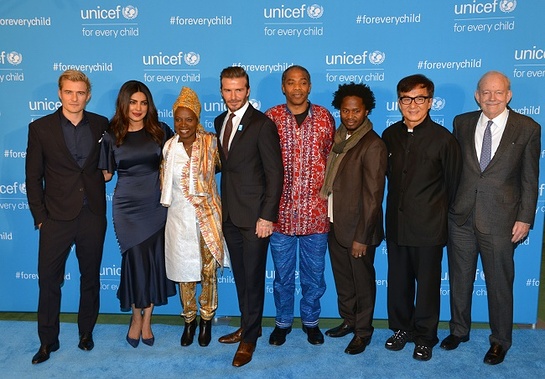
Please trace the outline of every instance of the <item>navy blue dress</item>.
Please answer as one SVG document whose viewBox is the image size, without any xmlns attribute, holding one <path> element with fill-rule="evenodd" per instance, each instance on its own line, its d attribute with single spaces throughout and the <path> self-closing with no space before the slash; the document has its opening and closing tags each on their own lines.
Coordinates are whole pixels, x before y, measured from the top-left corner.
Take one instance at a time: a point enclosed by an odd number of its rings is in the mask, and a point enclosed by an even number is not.
<svg viewBox="0 0 545 379">
<path fill-rule="evenodd" d="M 122 146 L 116 146 L 114 135 L 108 132 L 103 137 L 99 167 L 113 173 L 117 171 L 117 181 L 113 198 L 113 218 L 115 232 L 122 256 L 120 284 L 117 295 L 120 301 L 121 310 L 130 311 L 132 303 L 137 308 L 145 308 L 153 304 L 157 306 L 166 304 L 169 296 L 176 295 L 175 283 L 167 279 L 165 267 L 164 248 L 164 233 L 167 211 L 160 203 L 160 185 L 159 170 L 162 154 L 162 146 L 166 140 L 173 136 L 172 130 L 166 124 L 160 123 L 166 135 L 160 147 L 144 129 L 134 132 L 128 132 Z"/>
</svg>

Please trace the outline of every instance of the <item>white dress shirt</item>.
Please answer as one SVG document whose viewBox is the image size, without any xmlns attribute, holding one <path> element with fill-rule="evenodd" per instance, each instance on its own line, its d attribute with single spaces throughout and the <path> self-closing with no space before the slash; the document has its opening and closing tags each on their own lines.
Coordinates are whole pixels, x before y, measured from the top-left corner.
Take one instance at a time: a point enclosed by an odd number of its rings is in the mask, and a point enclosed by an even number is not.
<svg viewBox="0 0 545 379">
<path fill-rule="evenodd" d="M 229 144 L 228 149 L 229 150 L 230 145 L 236 133 L 240 126 L 240 122 L 250 103 L 247 101 L 242 108 L 234 112 L 235 115 L 232 120 L 233 126 L 229 140 Z M 223 138 L 226 124 L 229 117 L 232 112 L 228 111 L 223 122 L 223 123 L 220 135 L 220 140 L 223 141 Z M 225 148 L 225 146 L 222 147 Z"/>
<path fill-rule="evenodd" d="M 496 151 L 499 146 L 506 124 L 509 112 L 507 107 L 502 113 L 493 119 L 492 118 L 493 123 L 491 126 L 492 146 L 491 147 L 491 159 L 493 158 Z M 489 119 L 481 112 L 480 118 L 479 118 L 475 132 L 475 147 L 478 159 L 480 162 L 480 158 L 482 147 L 484 133 Z"/>
</svg>

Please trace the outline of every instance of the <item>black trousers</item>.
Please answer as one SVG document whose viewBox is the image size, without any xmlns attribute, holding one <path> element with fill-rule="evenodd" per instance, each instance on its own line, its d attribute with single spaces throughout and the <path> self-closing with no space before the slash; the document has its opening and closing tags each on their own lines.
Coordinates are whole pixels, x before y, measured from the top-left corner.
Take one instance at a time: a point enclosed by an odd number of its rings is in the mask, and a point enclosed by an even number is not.
<svg viewBox="0 0 545 379">
<path fill-rule="evenodd" d="M 400 246 L 391 241 L 387 241 L 388 257 L 388 280 L 387 301 L 389 328 L 393 330 L 403 330 L 412 334 L 416 344 L 432 347 L 438 343 L 437 331 L 439 319 L 440 305 L 441 266 L 443 246 L 416 247 L 408 246 Z"/>
<path fill-rule="evenodd" d="M 106 220 L 105 215 L 98 216 L 92 213 L 87 207 L 83 207 L 78 217 L 69 221 L 62 221 L 47 219 L 40 228 L 38 265 L 39 283 L 38 322 L 38 332 L 41 344 L 52 344 L 58 340 L 59 330 L 59 318 L 61 298 L 61 287 L 64 280 L 66 261 L 73 245 L 74 245 L 80 273 L 80 298 L 78 314 L 78 328 L 80 333 L 93 331 L 99 311 L 100 271 L 106 227 Z"/>
<path fill-rule="evenodd" d="M 255 226 L 252 228 L 240 228 L 236 226 L 229 219 L 223 222 L 223 231 L 229 251 L 241 316 L 241 326 L 243 330 L 242 339 L 245 342 L 256 343 L 261 325 L 264 305 L 265 289 L 265 280 L 266 262 L 269 238 L 258 238 L 255 234 Z"/>
<path fill-rule="evenodd" d="M 367 337 L 372 336 L 374 329 L 372 325 L 376 296 L 376 276 L 374 266 L 374 261 L 376 246 L 368 246 L 366 255 L 359 258 L 354 258 L 351 254 L 351 247 L 344 247 L 336 240 L 334 232 L 334 225 L 332 222 L 328 238 L 328 243 L 334 279 L 336 288 L 339 313 L 345 323 L 351 326 L 355 329 L 355 334 L 361 337 Z"/>
</svg>

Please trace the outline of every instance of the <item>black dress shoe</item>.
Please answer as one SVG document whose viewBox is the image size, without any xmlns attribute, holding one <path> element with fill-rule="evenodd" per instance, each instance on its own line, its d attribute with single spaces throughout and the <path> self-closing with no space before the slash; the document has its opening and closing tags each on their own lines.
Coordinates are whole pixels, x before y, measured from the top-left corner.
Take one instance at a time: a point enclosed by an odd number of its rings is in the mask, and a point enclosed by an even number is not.
<svg viewBox="0 0 545 379">
<path fill-rule="evenodd" d="M 183 346 L 188 346 L 192 344 L 193 342 L 194 337 L 197 325 L 197 322 L 195 318 L 194 320 L 189 323 L 185 323 L 184 329 L 180 342 L 182 347 Z"/>
<path fill-rule="evenodd" d="M 211 332 L 212 324 L 211 320 L 205 320 L 201 317 L 199 326 L 199 330 L 198 341 L 200 346 L 204 347 L 208 346 L 211 340 Z"/>
<path fill-rule="evenodd" d="M 275 327 L 269 338 L 269 344 L 271 345 L 280 346 L 284 344 L 286 340 L 286 335 L 290 333 L 292 329 L 292 327 L 286 328 L 281 328 L 277 326 L 275 326 Z"/>
<path fill-rule="evenodd" d="M 452 350 L 456 349 L 459 345 L 460 343 L 469 341 L 469 336 L 467 336 L 459 337 L 452 334 L 450 334 L 441 342 L 440 347 L 443 349 L 448 350 Z"/>
<path fill-rule="evenodd" d="M 418 345 L 418 343 L 415 347 L 413 354 L 413 358 L 420 361 L 427 361 L 431 359 L 432 355 L 432 347 L 427 346 L 423 345 Z"/>
<path fill-rule="evenodd" d="M 507 352 L 500 344 L 496 343 L 492 343 L 490 348 L 486 354 L 483 360 L 485 364 L 494 365 L 501 363 L 504 359 Z"/>
<path fill-rule="evenodd" d="M 349 325 L 344 322 L 342 324 L 338 326 L 328 330 L 324 333 L 328 336 L 334 338 L 346 336 L 348 334 L 353 333 L 354 329 Z"/>
<path fill-rule="evenodd" d="M 78 346 L 81 350 L 88 351 L 92 350 L 94 347 L 94 343 L 93 339 L 92 334 L 91 332 L 83 332 L 85 333 L 80 333 L 80 338 Z"/>
<path fill-rule="evenodd" d="M 58 340 L 57 342 L 47 345 L 42 344 L 39 349 L 37 353 L 33 356 L 32 360 L 32 364 L 38 364 L 43 362 L 49 359 L 50 355 L 50 353 L 58 350 L 60 346 Z"/>
<path fill-rule="evenodd" d="M 362 353 L 370 343 L 372 336 L 362 337 L 355 335 L 350 342 L 344 352 L 351 355 Z"/>
<path fill-rule="evenodd" d="M 303 324 L 302 330 L 307 334 L 307 338 L 308 342 L 314 345 L 319 345 L 324 343 L 324 337 L 320 330 L 318 326 L 314 327 L 308 327 L 304 325 Z"/>
<path fill-rule="evenodd" d="M 393 351 L 397 351 L 402 350 L 405 346 L 407 342 L 412 342 L 413 340 L 409 332 L 400 330 L 396 330 L 394 334 L 389 338 L 387 340 L 385 344 L 386 349 Z"/>
</svg>

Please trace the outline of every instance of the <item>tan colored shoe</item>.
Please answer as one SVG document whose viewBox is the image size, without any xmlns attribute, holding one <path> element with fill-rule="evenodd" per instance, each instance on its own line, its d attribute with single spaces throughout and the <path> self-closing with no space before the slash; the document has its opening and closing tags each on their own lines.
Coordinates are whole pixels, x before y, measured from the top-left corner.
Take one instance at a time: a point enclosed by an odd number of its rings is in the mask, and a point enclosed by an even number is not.
<svg viewBox="0 0 545 379">
<path fill-rule="evenodd" d="M 239 343 L 241 341 L 243 329 L 242 328 L 238 328 L 235 332 L 225 335 L 219 338 L 218 340 L 220 343 L 229 344 Z"/>
<path fill-rule="evenodd" d="M 253 353 L 255 350 L 255 344 L 241 341 L 238 348 L 233 360 L 232 365 L 236 367 L 240 367 L 249 363 L 252 359 Z"/>
</svg>

